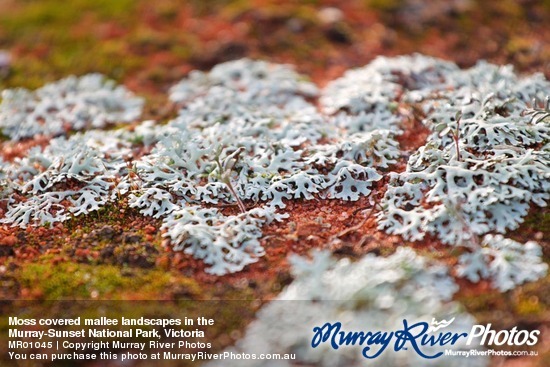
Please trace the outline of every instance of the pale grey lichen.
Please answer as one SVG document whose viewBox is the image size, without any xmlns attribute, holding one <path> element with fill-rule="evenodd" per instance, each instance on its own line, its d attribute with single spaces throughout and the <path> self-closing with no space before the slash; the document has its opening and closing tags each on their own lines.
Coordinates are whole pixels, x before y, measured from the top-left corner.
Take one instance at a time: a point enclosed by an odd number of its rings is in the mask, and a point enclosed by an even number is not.
<svg viewBox="0 0 550 367">
<path fill-rule="evenodd" d="M 379 58 L 363 68 L 351 71 L 320 90 L 288 66 L 244 59 L 218 65 L 209 72 L 193 72 L 170 90 L 170 98 L 180 109 L 177 117 L 163 126 L 148 120 L 130 130 L 96 131 L 53 139 L 48 147 L 31 149 L 25 157 L 0 164 L 0 181 L 7 210 L 0 221 L 21 227 L 59 222 L 93 211 L 120 198 L 144 215 L 162 219 L 165 233 L 175 247 L 207 262 L 209 271 L 219 274 L 240 270 L 264 253 L 259 241 L 263 224 L 284 218 L 288 201 L 322 198 L 356 201 L 369 194 L 386 175 L 390 182 L 378 218 L 380 229 L 417 241 L 429 233 L 444 242 L 474 251 L 480 235 L 517 229 L 531 205 L 546 206 L 550 193 L 548 108 L 538 104 L 550 91 L 549 84 L 540 73 L 522 79 L 509 67 L 500 67 L 481 62 L 471 69 L 461 70 L 453 63 L 420 55 Z M 32 92 L 21 90 L 4 91 L 0 112 L 0 128 L 14 140 L 39 134 L 61 135 L 69 131 L 102 127 L 138 118 L 143 101 L 95 73 L 81 78 L 71 77 Z M 405 172 L 388 173 L 404 154 L 396 141 L 404 122 L 420 112 L 425 115 L 424 123 L 432 132 L 426 144 L 411 154 Z"/>
<path fill-rule="evenodd" d="M 291 104 L 296 102 L 296 96 L 313 97 L 317 95 L 317 88 L 294 71 L 291 66 L 270 63 L 263 61 L 257 61 L 245 58 L 217 65 L 209 72 L 192 71 L 187 78 L 178 83 L 171 89 L 170 96 L 172 101 L 188 103 L 194 100 L 200 104 L 214 101 L 219 97 L 225 97 L 227 92 L 231 95 L 242 105 L 265 106 Z"/>
<path fill-rule="evenodd" d="M 128 144 L 105 132 L 91 131 L 86 133 L 74 135 L 69 138 L 61 137 L 52 140 L 46 148 L 36 147 L 29 151 L 26 157 L 17 159 L 5 168 L 11 189 L 18 194 L 10 197 L 6 214 L 0 221 L 22 227 L 30 225 L 42 225 L 65 221 L 71 217 L 89 213 L 98 209 L 114 199 L 113 192 L 117 183 L 117 178 L 125 176 L 126 164 L 123 156 L 129 154 Z"/>
<path fill-rule="evenodd" d="M 18 140 L 40 134 L 56 136 L 64 134 L 68 132 L 93 128 L 102 128 L 111 124 L 132 122 L 140 116 L 143 102 L 141 98 L 136 97 L 123 86 L 118 86 L 112 81 L 99 74 L 90 74 L 80 77 L 72 76 L 47 85 L 35 91 L 20 89 L 4 90 L 1 95 L 0 112 L 0 132 L 14 140 Z"/>
<path fill-rule="evenodd" d="M 387 258 L 367 255 L 353 263 L 346 259 L 337 261 L 327 252 L 314 252 L 312 261 L 298 257 L 292 258 L 294 280 L 277 298 L 259 311 L 256 320 L 247 328 L 244 337 L 226 351 L 235 353 L 262 354 L 268 353 L 295 354 L 296 360 L 223 360 L 223 366 L 300 366 L 304 365 L 327 366 L 363 366 L 367 363 L 378 366 L 463 366 L 464 358 L 445 356 L 430 360 L 419 356 L 412 348 L 395 352 L 389 348 L 374 360 L 367 360 L 362 355 L 363 346 L 343 346 L 337 350 L 332 349 L 328 342 L 312 348 L 313 328 L 328 322 L 341 322 L 345 331 L 393 331 L 402 329 L 404 318 L 413 323 L 424 321 L 429 323 L 433 318 L 450 320 L 454 317 L 454 322 L 443 331 L 463 332 L 470 330 L 475 320 L 450 299 L 458 288 L 444 266 L 433 263 L 407 248 L 401 248 Z M 473 349 L 475 345 L 466 345 L 464 339 L 454 345 L 445 345 L 445 349 L 464 350 Z M 488 357 L 472 357 L 468 359 L 471 366 L 488 366 Z M 422 347 L 430 355 L 442 350 L 436 348 Z M 205 366 L 221 366 L 220 361 L 211 361 Z M 373 345 L 371 355 L 379 348 Z"/>
<path fill-rule="evenodd" d="M 310 83 L 305 81 L 289 67 L 244 59 L 219 65 L 209 73 L 195 72 L 171 89 L 171 99 L 182 107 L 178 116 L 159 131 L 139 133 L 159 140 L 151 152 L 136 163 L 139 188 L 130 191 L 129 205 L 138 208 L 142 214 L 165 219 L 164 227 L 169 234 L 175 227 L 174 213 L 199 205 L 238 205 L 245 216 L 249 210 L 241 202 L 270 213 L 276 208 L 285 209 L 287 200 L 311 200 L 316 197 L 333 198 L 355 201 L 371 192 L 374 183 L 383 178 L 378 169 L 384 170 L 396 162 L 400 153 L 393 133 L 381 126 L 352 134 L 331 124 L 327 116 L 318 112 L 308 98 L 316 97 L 318 90 Z M 170 236 L 176 249 L 186 248 L 187 252 L 199 258 L 206 258 L 192 240 L 184 236 Z M 213 266 L 207 270 L 218 274 L 244 266 L 231 264 L 223 256 L 215 256 L 208 262 Z M 243 224 L 216 211 L 216 221 L 241 228 Z M 253 259 L 245 256 L 246 260 L 238 264 L 246 264 Z M 184 228 L 191 230 L 192 222 Z M 254 221 L 260 227 L 264 222 Z"/>
<path fill-rule="evenodd" d="M 440 88 L 445 84 L 447 74 L 454 72 L 459 68 L 454 64 L 422 55 L 416 54 L 412 56 L 402 56 L 394 58 L 379 57 L 366 66 L 358 69 L 347 71 L 344 76 L 328 84 L 324 90 L 320 100 L 324 112 L 333 116 L 334 123 L 347 129 L 352 132 L 383 128 L 399 134 L 399 121 L 405 117 L 398 110 L 399 102 L 412 98 L 416 99 Z"/>
<path fill-rule="evenodd" d="M 247 265 L 257 261 L 265 252 L 259 241 L 262 234 L 261 227 L 275 219 L 274 209 L 269 207 L 252 209 L 245 213 L 227 216 L 222 214 L 218 209 L 212 208 L 208 209 L 197 206 L 182 206 L 181 209 L 174 210 L 164 221 L 163 227 L 166 231 L 166 235 L 175 245 L 173 250 L 186 252 L 203 261 L 210 267 L 206 270 L 211 274 L 220 275 L 240 271 Z"/>
<path fill-rule="evenodd" d="M 487 279 L 491 280 L 496 288 L 502 291 L 508 291 L 524 283 L 537 280 L 545 276 L 548 269 L 548 265 L 542 261 L 542 249 L 536 242 L 532 241 L 522 244 L 510 239 L 505 238 L 501 235 L 486 235 L 480 247 L 473 250 L 460 256 L 457 271 L 459 276 L 464 277 L 473 282 L 477 282 L 481 279 Z"/>
<path fill-rule="evenodd" d="M 396 102 L 400 95 L 407 91 L 431 91 L 439 89 L 444 85 L 448 74 L 457 71 L 458 67 L 453 63 L 421 55 L 417 54 L 411 56 L 402 56 L 393 58 L 379 57 L 363 68 L 347 71 L 344 76 L 330 83 L 325 89 L 321 98 L 322 105 L 328 114 L 333 114 L 339 111 L 348 111 L 353 114 L 375 111 L 380 109 L 385 110 L 391 110 L 391 104 Z"/>
<path fill-rule="evenodd" d="M 429 111 L 425 123 L 434 131 L 426 144 L 410 157 L 406 171 L 395 176 L 390 186 L 384 203 L 386 210 L 380 214 L 380 227 L 391 233 L 401 234 L 406 238 L 417 240 L 429 232 L 435 234 L 446 243 L 461 244 L 460 235 L 483 234 L 493 231 L 503 233 L 509 229 L 515 229 L 524 218 L 531 203 L 544 207 L 550 195 L 550 170 L 547 164 L 550 157 L 550 151 L 539 145 L 548 142 L 550 129 L 547 123 L 534 121 L 524 114 L 530 100 L 550 91 L 550 85 L 540 74 L 524 79 L 517 78 L 510 67 L 500 68 L 482 62 L 471 69 L 452 73 L 447 78 L 446 89 L 437 92 L 438 102 L 431 101 L 425 108 Z"/>
<path fill-rule="evenodd" d="M 464 149 L 487 150 L 504 145 L 527 147 L 550 139 L 550 126 L 525 115 L 532 100 L 543 100 L 550 92 L 550 84 L 541 73 L 522 78 L 518 77 L 510 66 L 500 67 L 480 61 L 475 67 L 467 70 L 461 70 L 449 75 L 446 90 L 438 91 L 436 98 L 423 106 L 427 116 L 424 123 L 435 132 L 428 139 L 444 146 L 454 145 L 454 141 L 450 133 L 459 130 L 460 143 Z M 458 127 L 456 121 L 460 119 Z"/>
<path fill-rule="evenodd" d="M 499 67 L 482 62 L 470 69 L 450 71 L 440 89 L 415 97 L 416 103 L 420 103 L 427 116 L 424 122 L 432 131 L 426 144 L 410 156 L 405 172 L 393 174 L 382 204 L 385 209 L 378 214 L 379 228 L 410 240 L 420 240 L 430 233 L 444 243 L 474 249 L 475 253 L 464 258 L 489 261 L 480 253 L 489 251 L 478 249 L 479 236 L 494 232 L 501 233 L 518 228 L 532 204 L 545 207 L 550 196 L 550 150 L 548 146 L 550 127 L 542 110 L 534 110 L 529 104 L 531 100 L 539 100 L 550 92 L 550 84 L 540 73 L 524 78 L 518 78 L 511 67 Z M 489 262 L 484 269 L 492 269 L 491 276 L 497 289 L 508 290 L 514 284 L 544 276 L 545 270 L 535 271 L 528 276 L 504 282 L 508 277 L 505 267 L 493 267 L 494 263 Z M 533 262 L 525 257 L 517 257 L 516 266 L 524 260 L 527 267 Z M 510 241 L 502 241 L 503 248 L 509 245 L 515 248 Z M 479 277 L 467 276 L 471 281 Z"/>
<path fill-rule="evenodd" d="M 491 153 L 475 156 L 464 149 L 461 161 L 453 159 L 452 150 L 433 149 L 428 145 L 422 148 L 410 158 L 407 171 L 393 177 L 383 203 L 385 210 L 379 214 L 379 226 L 390 233 L 399 234 L 408 239 L 415 240 L 422 239 L 426 233 L 434 234 L 446 244 L 462 245 L 470 239 L 472 235 L 482 235 L 492 231 L 503 233 L 510 229 L 516 229 L 526 215 L 531 203 L 544 207 L 549 196 L 550 183 L 548 179 L 550 175 L 547 163 L 550 158 L 548 153 L 523 148 L 493 149 Z"/>
</svg>

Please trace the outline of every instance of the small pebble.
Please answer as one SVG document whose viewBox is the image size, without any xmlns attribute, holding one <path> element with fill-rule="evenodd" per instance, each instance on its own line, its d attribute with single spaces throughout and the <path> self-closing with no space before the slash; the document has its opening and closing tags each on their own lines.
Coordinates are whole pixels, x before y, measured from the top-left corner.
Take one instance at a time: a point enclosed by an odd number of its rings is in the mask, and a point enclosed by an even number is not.
<svg viewBox="0 0 550 367">
<path fill-rule="evenodd" d="M 325 24 L 330 24 L 338 22 L 342 20 L 344 16 L 343 12 L 339 9 L 334 7 L 325 7 L 318 12 L 317 15 L 321 22 Z"/>
</svg>

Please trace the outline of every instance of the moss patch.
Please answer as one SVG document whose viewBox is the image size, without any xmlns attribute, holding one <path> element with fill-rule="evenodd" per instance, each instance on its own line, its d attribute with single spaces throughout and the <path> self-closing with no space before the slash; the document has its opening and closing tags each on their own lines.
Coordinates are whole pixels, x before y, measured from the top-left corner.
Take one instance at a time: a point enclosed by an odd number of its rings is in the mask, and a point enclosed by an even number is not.
<svg viewBox="0 0 550 367">
<path fill-rule="evenodd" d="M 55 300 L 72 299 L 163 299 L 176 290 L 188 298 L 192 298 L 200 293 L 200 287 L 191 279 L 162 270 L 137 270 L 109 265 L 92 265 L 67 262 L 56 264 L 47 261 L 27 264 L 14 273 L 25 293 L 32 298 Z"/>
</svg>

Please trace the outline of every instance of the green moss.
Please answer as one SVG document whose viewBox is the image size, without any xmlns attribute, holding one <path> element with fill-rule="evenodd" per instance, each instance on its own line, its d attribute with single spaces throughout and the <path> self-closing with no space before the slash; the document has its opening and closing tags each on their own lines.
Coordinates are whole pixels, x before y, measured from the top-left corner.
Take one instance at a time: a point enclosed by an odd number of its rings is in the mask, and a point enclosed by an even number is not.
<svg viewBox="0 0 550 367">
<path fill-rule="evenodd" d="M 537 315 L 544 311 L 539 301 L 538 297 L 533 296 L 526 299 L 520 299 L 516 306 L 516 310 L 518 314 L 523 316 L 530 315 Z"/>
<path fill-rule="evenodd" d="M 365 4 L 372 9 L 382 11 L 392 11 L 397 9 L 401 6 L 402 0 L 365 0 Z"/>
<path fill-rule="evenodd" d="M 15 273 L 22 287 L 29 289 L 31 294 L 40 295 L 42 299 L 53 299 L 57 300 L 68 299 L 121 299 L 130 298 L 149 299 L 162 298 L 162 294 L 169 294 L 171 288 L 184 288 L 189 295 L 199 294 L 200 290 L 199 286 L 191 279 L 160 270 L 151 270 L 133 269 L 108 265 L 91 265 L 68 262 L 64 263 L 54 264 L 48 261 L 26 264 Z"/>
<path fill-rule="evenodd" d="M 538 209 L 527 217 L 523 226 L 527 227 L 529 229 L 538 231 L 542 231 L 546 235 L 550 234 L 550 210 L 546 209 Z"/>
<path fill-rule="evenodd" d="M 128 208 L 125 201 L 119 201 L 115 204 L 111 203 L 104 206 L 86 216 L 73 217 L 68 221 L 64 223 L 64 226 L 71 232 L 73 237 L 79 237 L 84 233 L 89 233 L 95 229 L 105 225 L 113 225 L 125 223 L 128 219 L 128 215 L 136 213 L 138 212 L 132 208 Z"/>
<path fill-rule="evenodd" d="M 536 282 L 531 282 L 517 288 L 512 292 L 502 293 L 492 290 L 482 294 L 464 295 L 459 295 L 457 299 L 466 309 L 470 313 L 481 323 L 492 323 L 501 327 L 507 327 L 519 322 L 536 323 L 544 322 L 548 316 L 548 311 L 550 308 L 550 274 Z"/>
<path fill-rule="evenodd" d="M 10 137 L 6 135 L 1 131 L 3 130 L 0 130 L 0 142 L 10 141 Z"/>
<path fill-rule="evenodd" d="M 125 42 L 115 39 L 102 39 L 98 43 L 99 32 L 89 32 L 90 26 L 112 23 L 121 27 L 134 23 L 133 9 L 136 3 L 131 0 L 112 1 L 108 0 L 89 1 L 85 0 L 78 0 L 68 3 L 51 0 L 36 2 L 19 2 L 8 12 L 0 13 L 0 45 L 4 48 L 17 48 L 19 54 L 12 66 L 10 74 L 0 82 L 0 88 L 24 87 L 34 89 L 44 84 L 72 74 L 79 75 L 91 72 L 100 72 L 119 80 L 129 71 L 135 70 L 143 65 L 144 61 L 141 57 L 134 56 L 129 53 Z"/>
<path fill-rule="evenodd" d="M 70 36 L 62 34 L 62 30 L 66 27 L 76 24 L 86 17 L 92 17 L 102 19 L 115 19 L 119 20 L 127 18 L 129 14 L 133 12 L 136 3 L 132 0 L 97 0 L 93 1 L 83 0 L 74 0 L 69 3 L 52 0 L 43 0 L 39 1 L 17 2 L 17 6 L 10 13 L 0 16 L 0 20 L 7 31 L 14 33 L 23 30 L 24 34 L 19 34 L 19 36 L 26 36 L 30 35 L 32 30 L 44 32 L 63 37 Z"/>
</svg>

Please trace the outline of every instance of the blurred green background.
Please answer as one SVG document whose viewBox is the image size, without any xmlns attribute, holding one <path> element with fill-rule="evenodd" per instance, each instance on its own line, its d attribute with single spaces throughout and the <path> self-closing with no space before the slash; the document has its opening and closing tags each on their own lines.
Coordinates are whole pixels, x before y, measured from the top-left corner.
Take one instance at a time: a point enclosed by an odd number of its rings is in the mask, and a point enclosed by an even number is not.
<svg viewBox="0 0 550 367">
<path fill-rule="evenodd" d="M 511 0 L 489 1 L 459 0 L 370 0 L 333 1 L 217 0 L 210 1 L 142 0 L 39 0 L 0 0 L 0 89 L 19 86 L 34 88 L 67 75 L 100 72 L 126 84 L 135 91 L 154 99 L 192 69 L 208 69 L 217 63 L 245 56 L 295 64 L 299 71 L 308 75 L 321 84 L 341 74 L 345 69 L 364 65 L 378 55 L 392 55 L 419 52 L 452 60 L 463 66 L 471 65 L 481 58 L 500 63 L 512 63 L 520 70 L 550 72 L 550 29 L 547 22 L 550 17 L 550 1 Z"/>
</svg>

